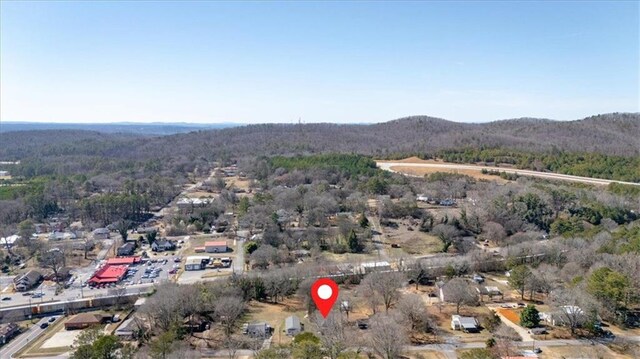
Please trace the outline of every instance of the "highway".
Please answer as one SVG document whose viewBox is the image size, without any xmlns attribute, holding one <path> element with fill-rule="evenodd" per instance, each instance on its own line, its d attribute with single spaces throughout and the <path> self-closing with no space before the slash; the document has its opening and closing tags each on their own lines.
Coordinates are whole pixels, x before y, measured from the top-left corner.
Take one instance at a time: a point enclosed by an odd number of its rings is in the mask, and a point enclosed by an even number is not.
<svg viewBox="0 0 640 359">
<path fill-rule="evenodd" d="M 629 185 L 640 186 L 640 183 L 611 180 L 560 174 L 548 172 L 543 172 L 510 168 L 482 166 L 445 163 L 412 163 L 376 161 L 377 166 L 384 170 L 397 173 L 403 173 L 392 168 L 395 167 L 435 168 L 446 170 L 473 170 L 479 172 L 484 169 L 491 171 L 503 172 L 522 176 L 533 177 L 552 180 L 559 180 L 598 185 L 608 185 L 612 183 L 617 183 Z"/>
</svg>

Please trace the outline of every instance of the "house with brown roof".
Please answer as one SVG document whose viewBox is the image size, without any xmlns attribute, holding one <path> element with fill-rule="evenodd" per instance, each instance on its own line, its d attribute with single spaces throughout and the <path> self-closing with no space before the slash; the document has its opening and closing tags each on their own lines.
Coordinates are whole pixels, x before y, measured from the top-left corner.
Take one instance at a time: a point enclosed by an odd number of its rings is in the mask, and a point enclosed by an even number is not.
<svg viewBox="0 0 640 359">
<path fill-rule="evenodd" d="M 85 329 L 93 326 L 102 324 L 110 321 L 111 317 L 110 315 L 90 313 L 82 313 L 76 315 L 70 319 L 65 323 L 65 329 L 70 330 Z"/>
</svg>

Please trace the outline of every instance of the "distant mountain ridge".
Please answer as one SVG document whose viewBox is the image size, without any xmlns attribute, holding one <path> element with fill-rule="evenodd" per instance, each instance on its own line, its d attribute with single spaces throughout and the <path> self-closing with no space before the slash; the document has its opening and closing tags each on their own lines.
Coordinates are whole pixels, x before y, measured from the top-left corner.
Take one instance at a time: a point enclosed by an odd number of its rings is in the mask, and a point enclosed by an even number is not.
<svg viewBox="0 0 640 359">
<path fill-rule="evenodd" d="M 640 156 L 640 113 L 610 113 L 573 121 L 559 121 L 526 118 L 480 123 L 459 123 L 427 116 L 413 116 L 375 124 L 342 124 L 322 123 L 300 124 L 256 124 L 216 129 L 191 127 L 189 132 L 178 132 L 168 135 L 143 136 L 141 132 L 127 132 L 128 134 L 101 134 L 95 131 L 67 130 L 0 133 L 0 159 L 13 160 L 31 156 L 45 156 L 56 153 L 69 156 L 82 155 L 84 151 L 117 158 L 173 158 L 213 160 L 261 155 L 309 154 L 327 152 L 356 153 L 382 158 L 410 154 L 432 153 L 444 149 L 469 148 L 501 148 L 537 152 L 545 152 L 557 150 L 572 152 L 594 152 L 608 155 L 629 156 Z"/>
<path fill-rule="evenodd" d="M 79 130 L 94 131 L 106 133 L 125 133 L 141 135 L 168 135 L 178 133 L 183 133 L 200 130 L 215 129 L 232 127 L 241 125 L 241 124 L 229 122 L 221 123 L 204 124 L 194 123 L 164 123 L 160 122 L 144 123 L 127 122 L 105 123 L 49 123 L 31 122 L 9 121 L 3 121 L 0 124 L 0 133 L 5 132 L 42 130 Z"/>
</svg>

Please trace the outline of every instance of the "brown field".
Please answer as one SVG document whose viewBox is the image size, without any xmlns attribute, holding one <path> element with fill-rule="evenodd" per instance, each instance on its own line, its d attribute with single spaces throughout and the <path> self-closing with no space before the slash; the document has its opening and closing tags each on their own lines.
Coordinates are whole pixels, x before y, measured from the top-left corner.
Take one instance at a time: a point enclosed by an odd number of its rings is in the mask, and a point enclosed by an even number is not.
<svg viewBox="0 0 640 359">
<path fill-rule="evenodd" d="M 631 356 L 620 354 L 615 352 L 603 345 L 596 345 L 590 346 L 587 345 L 583 346 L 574 346 L 552 347 L 546 347 L 542 349 L 542 353 L 539 354 L 539 358 L 544 359 L 578 359 L 576 358 L 585 359 L 616 358 L 632 358 Z"/>
<path fill-rule="evenodd" d="M 393 166 L 392 165 L 391 169 L 405 174 L 417 176 L 423 176 L 429 174 L 440 172 L 452 173 L 457 174 L 466 175 L 473 178 L 478 179 L 491 181 L 495 181 L 499 183 L 505 183 L 510 182 L 498 176 L 486 174 L 481 173 L 481 167 L 476 170 L 466 169 L 449 169 L 443 168 L 421 167 Z"/>
<path fill-rule="evenodd" d="M 496 176 L 481 173 L 481 167 L 476 170 L 463 169 L 465 170 L 457 169 L 433 168 L 424 167 L 422 168 L 417 167 L 401 166 L 392 166 L 391 169 L 405 174 L 417 176 L 424 176 L 424 175 L 438 172 L 455 173 L 469 176 L 478 179 L 496 181 L 499 183 L 507 183 L 508 181 Z M 400 160 L 390 161 L 375 161 L 383 163 L 387 162 L 396 163 L 410 163 L 439 164 L 450 164 L 455 165 L 455 163 L 450 163 L 439 160 L 423 160 L 415 156 Z"/>
</svg>

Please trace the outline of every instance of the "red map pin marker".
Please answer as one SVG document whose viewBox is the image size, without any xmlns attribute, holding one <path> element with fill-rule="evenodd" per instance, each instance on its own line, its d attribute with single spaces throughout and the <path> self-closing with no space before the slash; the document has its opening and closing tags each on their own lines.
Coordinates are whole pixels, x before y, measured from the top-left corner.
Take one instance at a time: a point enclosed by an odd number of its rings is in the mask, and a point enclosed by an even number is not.
<svg viewBox="0 0 640 359">
<path fill-rule="evenodd" d="M 337 284 L 333 280 L 326 278 L 321 278 L 314 282 L 311 288 L 311 294 L 314 301 L 317 307 L 324 318 L 329 314 L 333 305 L 336 301 L 338 296 L 339 289 Z"/>
</svg>

